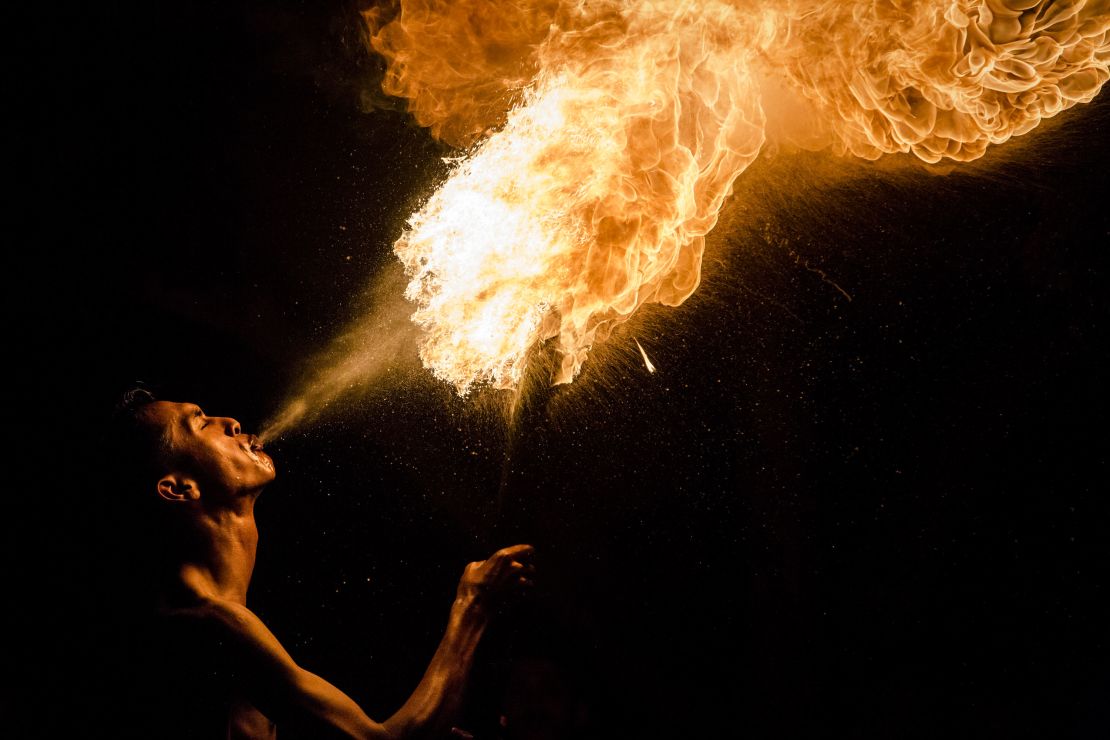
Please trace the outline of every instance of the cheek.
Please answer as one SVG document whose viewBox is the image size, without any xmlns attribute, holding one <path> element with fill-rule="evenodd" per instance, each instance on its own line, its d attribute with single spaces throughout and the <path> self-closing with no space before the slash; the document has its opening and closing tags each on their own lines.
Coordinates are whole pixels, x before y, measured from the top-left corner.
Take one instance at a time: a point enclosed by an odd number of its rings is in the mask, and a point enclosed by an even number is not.
<svg viewBox="0 0 1110 740">
<path fill-rule="evenodd" d="M 216 465 L 218 469 L 218 473 L 231 480 L 242 480 L 247 474 L 249 467 L 243 459 L 241 455 L 236 454 L 237 450 L 221 449 L 215 460 Z"/>
</svg>

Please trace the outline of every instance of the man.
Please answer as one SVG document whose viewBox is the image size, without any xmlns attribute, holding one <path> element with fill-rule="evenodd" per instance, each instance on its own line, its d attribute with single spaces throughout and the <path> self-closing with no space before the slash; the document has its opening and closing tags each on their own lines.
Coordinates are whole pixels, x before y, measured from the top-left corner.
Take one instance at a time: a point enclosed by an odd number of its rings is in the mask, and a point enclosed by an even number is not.
<svg viewBox="0 0 1110 740">
<path fill-rule="evenodd" d="M 259 538 L 253 512 L 258 495 L 275 477 L 275 465 L 256 436 L 243 433 L 236 419 L 210 416 L 194 404 L 157 400 L 146 391 L 132 391 L 121 405 L 117 419 L 116 448 L 129 463 L 129 484 L 151 517 L 149 529 L 162 553 L 151 573 L 156 587 L 156 617 L 141 650 L 146 659 L 136 678 L 146 696 L 136 700 L 136 723 L 145 722 L 151 737 L 274 738 L 276 727 L 302 728 L 305 737 L 396 738 L 448 737 L 476 648 L 498 601 L 532 584 L 531 546 L 519 545 L 500 550 L 485 561 L 468 564 L 460 581 L 445 634 L 421 682 L 401 709 L 382 723 L 370 719 L 354 701 L 326 680 L 300 667 L 266 626 L 245 604 Z"/>
</svg>

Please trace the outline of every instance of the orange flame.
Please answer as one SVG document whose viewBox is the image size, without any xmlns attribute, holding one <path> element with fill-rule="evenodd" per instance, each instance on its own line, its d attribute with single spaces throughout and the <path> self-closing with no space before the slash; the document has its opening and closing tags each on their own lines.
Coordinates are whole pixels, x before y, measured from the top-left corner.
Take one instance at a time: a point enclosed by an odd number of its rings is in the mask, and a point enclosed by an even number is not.
<svg viewBox="0 0 1110 740">
<path fill-rule="evenodd" d="M 733 182 L 758 155 L 769 133 L 865 158 L 907 151 L 928 162 L 975 159 L 990 145 L 1029 131 L 1042 119 L 1094 97 L 1110 75 L 1110 5 L 1106 0 L 1051 2 L 1023 0 L 857 0 L 730 3 L 710 0 L 496 3 L 489 0 L 403 0 L 392 21 L 367 11 L 372 47 L 388 61 L 383 90 L 407 98 L 415 119 L 452 146 L 471 146 L 445 183 L 413 217 L 394 249 L 411 278 L 405 295 L 418 306 L 413 319 L 423 330 L 420 352 L 425 365 L 464 394 L 477 382 L 512 388 L 521 380 L 529 348 L 548 339 L 562 358 L 553 382 L 571 382 L 591 347 L 646 302 L 680 305 L 698 287 L 705 235 L 713 228 Z M 777 121 L 764 110 L 791 113 Z"/>
<path fill-rule="evenodd" d="M 788 38 L 777 56 L 792 83 L 816 108 L 816 118 L 827 126 L 835 151 L 873 159 L 885 153 L 910 152 L 931 164 L 946 158 L 965 162 L 983 156 L 986 148 L 1027 132 L 1046 119 L 1078 103 L 1090 103 L 1110 75 L 1110 1 L 978 0 L 974 2 L 921 2 L 888 0 L 884 2 L 828 2 L 792 16 Z"/>
</svg>

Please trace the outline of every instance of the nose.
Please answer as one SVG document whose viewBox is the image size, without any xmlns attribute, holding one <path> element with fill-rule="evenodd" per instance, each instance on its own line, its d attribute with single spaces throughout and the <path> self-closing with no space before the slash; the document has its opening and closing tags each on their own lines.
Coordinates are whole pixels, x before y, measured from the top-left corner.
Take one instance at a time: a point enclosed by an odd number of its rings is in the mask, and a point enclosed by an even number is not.
<svg viewBox="0 0 1110 740">
<path fill-rule="evenodd" d="M 221 421 L 224 424 L 225 432 L 228 436 L 238 436 L 241 432 L 241 428 L 239 422 L 232 418 L 225 418 Z"/>
</svg>

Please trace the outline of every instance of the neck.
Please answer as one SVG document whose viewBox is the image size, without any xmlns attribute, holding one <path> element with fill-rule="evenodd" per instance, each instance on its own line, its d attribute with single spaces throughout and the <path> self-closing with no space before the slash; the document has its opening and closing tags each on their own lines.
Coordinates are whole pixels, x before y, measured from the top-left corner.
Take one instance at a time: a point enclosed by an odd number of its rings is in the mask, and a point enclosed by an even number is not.
<svg viewBox="0 0 1110 740">
<path fill-rule="evenodd" d="M 240 499 L 234 506 L 212 509 L 200 508 L 191 523 L 181 557 L 176 562 L 174 577 L 174 590 L 183 589 L 187 598 L 215 598 L 245 605 L 247 592 L 255 563 L 258 535 L 254 514 L 255 493 Z"/>
</svg>

